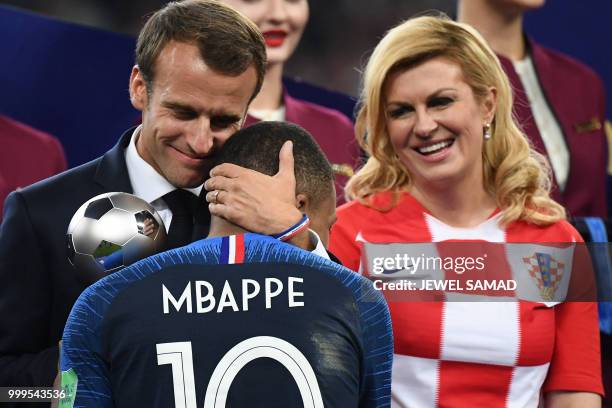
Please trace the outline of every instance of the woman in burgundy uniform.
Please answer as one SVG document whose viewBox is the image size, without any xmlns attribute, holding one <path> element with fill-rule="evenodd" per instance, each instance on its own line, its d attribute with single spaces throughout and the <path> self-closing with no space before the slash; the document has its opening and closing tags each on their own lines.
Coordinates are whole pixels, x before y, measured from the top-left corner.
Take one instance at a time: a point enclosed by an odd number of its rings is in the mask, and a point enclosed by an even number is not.
<svg viewBox="0 0 612 408">
<path fill-rule="evenodd" d="M 606 171 L 608 151 L 604 129 L 605 115 L 605 97 L 603 83 L 597 74 L 589 67 L 565 54 L 546 48 L 529 37 L 523 30 L 524 13 L 543 7 L 545 0 L 468 0 L 458 2 L 458 20 L 475 27 L 485 38 L 497 55 L 510 81 L 515 97 L 514 112 L 523 129 L 536 149 L 547 156 L 551 163 L 553 184 L 552 195 L 554 199 L 564 205 L 570 216 L 586 216 L 607 217 L 606 189 Z"/>
</svg>

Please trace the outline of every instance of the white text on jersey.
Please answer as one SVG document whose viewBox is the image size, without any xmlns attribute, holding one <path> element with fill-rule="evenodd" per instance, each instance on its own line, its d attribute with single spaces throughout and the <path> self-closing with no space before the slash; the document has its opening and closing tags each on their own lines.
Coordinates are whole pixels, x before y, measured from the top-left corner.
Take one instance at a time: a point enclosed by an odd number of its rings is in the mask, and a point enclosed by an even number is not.
<svg viewBox="0 0 612 408">
<path fill-rule="evenodd" d="M 177 299 L 162 283 L 162 291 L 163 313 L 168 315 L 171 311 L 176 312 L 183 311 L 187 313 L 208 313 L 214 310 L 219 314 L 228 308 L 235 312 L 249 310 L 249 302 L 258 296 L 264 296 L 266 309 L 270 309 L 272 305 L 272 299 L 280 296 L 286 289 L 287 307 L 304 307 L 304 302 L 295 299 L 304 296 L 303 292 L 296 291 L 296 284 L 302 284 L 304 278 L 288 277 L 285 285 L 281 279 L 273 278 L 264 278 L 263 291 L 258 281 L 251 279 L 242 279 L 239 292 L 240 304 L 236 299 L 235 292 L 226 279 L 220 294 L 215 292 L 213 285 L 209 282 L 204 280 L 190 281 Z"/>
</svg>

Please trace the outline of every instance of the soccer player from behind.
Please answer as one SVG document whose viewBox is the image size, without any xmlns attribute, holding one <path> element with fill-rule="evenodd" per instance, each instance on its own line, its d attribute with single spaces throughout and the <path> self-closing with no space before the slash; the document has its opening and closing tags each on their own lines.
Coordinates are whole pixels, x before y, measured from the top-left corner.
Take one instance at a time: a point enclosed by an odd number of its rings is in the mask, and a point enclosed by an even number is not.
<svg viewBox="0 0 612 408">
<path fill-rule="evenodd" d="M 271 237 L 249 233 L 223 219 L 212 216 L 209 238 L 146 259 L 98 281 L 82 294 L 73 308 L 64 331 L 61 355 L 62 387 L 67 393 L 60 407 L 217 407 L 386 407 L 390 405 L 390 375 L 393 345 L 388 309 L 383 298 L 366 279 L 333 262 Z M 220 153 L 220 161 L 235 164 L 270 175 L 277 173 L 279 152 L 285 140 L 293 141 L 296 181 L 296 205 L 312 219 L 312 227 L 324 238 L 335 216 L 335 200 L 332 169 L 320 149 L 304 130 L 294 125 L 277 122 L 263 122 L 240 131 L 227 141 Z M 222 194 L 213 201 L 224 200 Z"/>
</svg>

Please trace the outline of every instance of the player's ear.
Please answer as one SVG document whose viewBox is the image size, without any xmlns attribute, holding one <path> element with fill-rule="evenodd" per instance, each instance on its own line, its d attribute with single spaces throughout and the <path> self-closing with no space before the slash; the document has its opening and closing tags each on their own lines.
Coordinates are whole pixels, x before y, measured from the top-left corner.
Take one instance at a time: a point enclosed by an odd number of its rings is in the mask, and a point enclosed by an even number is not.
<svg viewBox="0 0 612 408">
<path fill-rule="evenodd" d="M 309 199 L 307 195 L 302 193 L 298 193 L 296 197 L 296 206 L 302 213 L 306 213 L 308 209 L 309 203 Z"/>
<path fill-rule="evenodd" d="M 129 87 L 130 96 L 130 100 L 133 106 L 137 109 L 141 111 L 147 106 L 147 100 L 148 96 L 147 91 L 147 86 L 138 65 L 134 65 L 131 73 Z"/>
</svg>

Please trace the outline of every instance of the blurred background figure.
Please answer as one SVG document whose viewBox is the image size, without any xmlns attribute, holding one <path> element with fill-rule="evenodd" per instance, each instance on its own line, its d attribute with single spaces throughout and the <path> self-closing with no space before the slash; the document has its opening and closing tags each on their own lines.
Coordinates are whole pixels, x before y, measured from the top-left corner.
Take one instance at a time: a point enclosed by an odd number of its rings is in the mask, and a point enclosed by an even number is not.
<svg viewBox="0 0 612 408">
<path fill-rule="evenodd" d="M 285 64 L 297 47 L 309 18 L 309 4 L 307 0 L 222 0 L 227 4 L 232 6 L 252 20 L 262 32 L 266 41 L 267 61 L 266 74 L 262 89 L 250 105 L 245 125 L 247 126 L 260 121 L 287 121 L 300 125 L 312 134 L 332 164 L 336 177 L 336 187 L 339 203 L 343 202 L 343 188 L 346 181 L 353 173 L 353 169 L 358 163 L 359 149 L 353 135 L 353 123 L 340 112 L 290 96 L 282 82 Z"/>
<path fill-rule="evenodd" d="M 441 10 L 452 16 L 456 7 L 456 0 L 412 0 L 408 1 L 386 0 L 334 0 L 308 0 L 312 12 L 298 49 L 287 63 L 285 75 L 291 78 L 302 78 L 310 83 L 351 95 L 355 95 L 358 89 L 359 71 L 353 68 L 360 66 L 365 52 L 373 48 L 377 41 L 388 28 L 408 17 L 424 10 L 432 9 Z M 122 0 L 0 0 L 0 5 L 6 5 L 86 26 L 100 28 L 111 32 L 135 36 L 143 23 L 142 16 L 163 6 L 168 1 L 162 0 L 135 0 L 127 2 Z"/>
<path fill-rule="evenodd" d="M 0 163 L 0 224 L 2 220 L 2 209 L 5 197 L 12 191 L 18 188 L 23 187 L 66 170 L 66 160 L 62 146 L 59 141 L 50 135 L 0 114 Z"/>
<path fill-rule="evenodd" d="M 459 0 L 458 5 L 458 20 L 474 26 L 485 38 L 498 55 L 514 89 L 515 97 L 514 110 L 519 122 L 538 151 L 547 155 L 553 171 L 554 179 L 553 198 L 566 207 L 570 216 L 607 216 L 606 195 L 607 144 L 604 131 L 605 113 L 604 89 L 601 81 L 594 71 L 571 57 L 543 47 L 523 32 L 523 13 L 544 6 L 545 0 Z"/>
</svg>

